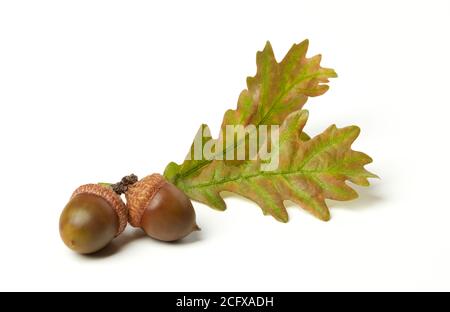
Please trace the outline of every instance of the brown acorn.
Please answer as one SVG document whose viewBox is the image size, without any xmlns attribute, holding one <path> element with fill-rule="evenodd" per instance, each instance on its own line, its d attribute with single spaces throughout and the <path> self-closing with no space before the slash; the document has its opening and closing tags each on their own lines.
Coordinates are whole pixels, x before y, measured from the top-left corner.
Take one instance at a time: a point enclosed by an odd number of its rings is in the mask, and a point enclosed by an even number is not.
<svg viewBox="0 0 450 312">
<path fill-rule="evenodd" d="M 104 186 L 97 184 L 87 184 L 76 189 L 68 203 L 61 214 L 59 228 L 61 237 L 65 244 L 71 249 L 79 253 L 88 254 L 98 251 L 103 248 L 118 235 L 123 232 L 127 224 L 127 210 L 126 206 L 119 196 L 115 193 L 111 187 Z"/>
<path fill-rule="evenodd" d="M 142 228 L 148 236 L 163 241 L 176 241 L 188 235 L 193 231 L 200 230 L 196 223 L 196 216 L 195 211 L 190 200 L 182 191 L 158 174 L 152 174 L 131 185 L 127 186 L 125 193 L 129 216 L 129 221 L 132 226 Z"/>
</svg>

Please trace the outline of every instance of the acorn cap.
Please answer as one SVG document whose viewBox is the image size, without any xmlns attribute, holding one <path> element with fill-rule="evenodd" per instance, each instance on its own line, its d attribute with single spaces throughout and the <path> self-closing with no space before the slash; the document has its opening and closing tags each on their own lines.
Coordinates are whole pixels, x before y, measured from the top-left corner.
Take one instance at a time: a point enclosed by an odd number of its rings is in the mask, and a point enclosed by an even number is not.
<svg viewBox="0 0 450 312">
<path fill-rule="evenodd" d="M 127 212 L 127 208 L 125 204 L 122 200 L 119 195 L 114 192 L 113 189 L 107 186 L 103 186 L 98 184 L 87 184 L 79 187 L 74 191 L 71 198 L 72 198 L 80 194 L 90 194 L 98 196 L 106 200 L 110 205 L 117 213 L 119 223 L 119 227 L 115 236 L 117 236 L 123 232 L 127 224 L 128 219 Z"/>
<path fill-rule="evenodd" d="M 130 224 L 134 227 L 140 227 L 143 214 L 146 208 L 149 204 L 153 197 L 167 182 L 164 177 L 159 174 L 153 174 L 148 176 L 147 176 L 132 185 L 128 186 L 128 190 L 125 194 L 127 202 L 129 216 L 129 220 Z"/>
</svg>

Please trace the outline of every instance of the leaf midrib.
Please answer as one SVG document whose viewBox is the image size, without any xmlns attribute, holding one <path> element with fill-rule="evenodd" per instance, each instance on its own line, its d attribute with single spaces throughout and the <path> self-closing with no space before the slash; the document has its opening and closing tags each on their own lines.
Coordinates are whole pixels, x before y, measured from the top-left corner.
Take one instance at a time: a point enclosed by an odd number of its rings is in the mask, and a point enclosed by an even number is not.
<svg viewBox="0 0 450 312">
<path fill-rule="evenodd" d="M 257 125 L 258 126 L 264 123 L 272 113 L 274 109 L 289 92 L 291 92 L 294 87 L 299 84 L 305 80 L 310 78 L 314 78 L 320 74 L 319 70 L 313 74 L 301 76 L 296 80 L 275 99 L 274 104 L 273 104 L 265 115 Z"/>
<path fill-rule="evenodd" d="M 214 181 L 205 183 L 194 184 L 188 185 L 184 185 L 183 189 L 189 189 L 202 188 L 225 184 L 227 183 L 234 182 L 241 180 L 249 180 L 255 178 L 261 177 L 280 176 L 284 177 L 290 175 L 300 175 L 309 176 L 313 174 L 324 173 L 333 173 L 333 171 L 306 170 L 300 169 L 299 170 L 291 171 L 264 172 L 254 173 L 256 174 L 242 175 L 238 176 L 234 178 L 225 178 L 218 181 Z"/>
<path fill-rule="evenodd" d="M 339 139 L 336 138 L 328 144 L 323 145 L 323 146 L 309 155 L 305 159 L 308 161 L 303 161 L 299 168 L 293 171 L 266 171 L 245 175 L 240 175 L 234 178 L 223 178 L 222 180 L 196 184 L 190 185 L 184 185 L 184 189 L 189 189 L 209 187 L 224 184 L 241 180 L 248 180 L 259 177 L 283 176 L 294 175 L 300 175 L 309 176 L 322 173 L 336 173 L 339 171 L 333 167 L 334 170 L 304 170 L 304 168 L 308 162 L 315 158 L 319 154 L 323 152 L 323 151 L 341 143 L 347 139 L 351 135 L 351 131 L 347 133 L 343 133 L 342 136 L 338 136 Z"/>
<path fill-rule="evenodd" d="M 321 73 L 318 70 L 316 73 L 309 75 L 302 76 L 298 79 L 293 82 L 291 86 L 284 91 L 282 93 L 274 102 L 274 103 L 269 110 L 261 120 L 261 121 L 257 123 L 256 127 L 260 126 L 268 117 L 272 112 L 275 106 L 277 106 L 281 100 L 287 94 L 293 89 L 295 85 L 297 85 L 303 81 L 303 80 L 317 76 Z M 184 178 L 188 176 L 212 162 L 212 160 L 203 160 L 198 164 L 187 171 L 179 175 L 179 178 Z M 225 155 L 227 151 L 231 148 L 236 146 L 230 144 L 227 148 L 224 149 L 222 155 Z M 243 139 L 242 141 L 237 143 L 242 143 Z M 236 148 L 240 145 L 238 144 Z M 251 131 L 254 132 L 254 130 Z M 219 155 L 221 154 L 216 154 Z"/>
</svg>

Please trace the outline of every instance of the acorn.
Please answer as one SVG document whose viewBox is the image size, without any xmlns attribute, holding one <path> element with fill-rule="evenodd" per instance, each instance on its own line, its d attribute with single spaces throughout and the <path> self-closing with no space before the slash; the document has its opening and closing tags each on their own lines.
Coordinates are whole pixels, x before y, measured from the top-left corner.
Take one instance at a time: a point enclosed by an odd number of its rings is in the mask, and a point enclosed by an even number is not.
<svg viewBox="0 0 450 312">
<path fill-rule="evenodd" d="M 59 229 L 62 240 L 70 249 L 82 254 L 89 254 L 100 250 L 110 243 L 114 238 L 123 232 L 127 224 L 127 210 L 126 206 L 118 194 L 110 187 L 97 184 L 89 184 L 78 187 L 74 192 L 70 200 L 64 209 L 60 217 Z"/>
<path fill-rule="evenodd" d="M 135 227 L 142 228 L 148 236 L 163 241 L 175 241 L 185 237 L 194 231 L 200 230 L 196 223 L 196 216 L 195 211 L 189 198 L 180 190 L 159 174 L 152 174 L 131 185 L 126 186 L 126 190 L 123 190 L 126 198 L 130 224 Z"/>
</svg>

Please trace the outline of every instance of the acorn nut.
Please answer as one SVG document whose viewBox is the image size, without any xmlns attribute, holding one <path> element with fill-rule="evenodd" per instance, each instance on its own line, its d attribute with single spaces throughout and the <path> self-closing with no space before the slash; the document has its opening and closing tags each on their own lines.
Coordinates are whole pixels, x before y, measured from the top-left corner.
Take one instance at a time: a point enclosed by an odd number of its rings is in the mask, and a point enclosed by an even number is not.
<svg viewBox="0 0 450 312">
<path fill-rule="evenodd" d="M 188 235 L 193 231 L 200 230 L 196 223 L 196 216 L 195 211 L 189 198 L 180 190 L 175 186 L 169 182 L 162 176 L 158 174 L 152 174 L 131 185 L 128 186 L 125 193 L 129 216 L 129 221 L 132 226 L 142 228 L 148 236 L 163 241 L 176 241 Z"/>
<path fill-rule="evenodd" d="M 127 224 L 127 209 L 124 203 L 118 195 L 109 187 L 96 184 L 87 184 L 76 189 L 61 215 L 59 225 L 59 229 L 61 237 L 65 244 L 71 249 L 82 254 L 89 254 L 100 250 L 103 248 L 124 230 Z"/>
</svg>

